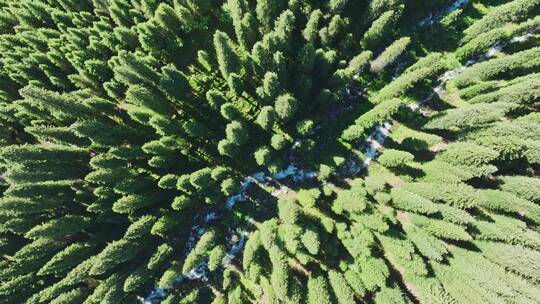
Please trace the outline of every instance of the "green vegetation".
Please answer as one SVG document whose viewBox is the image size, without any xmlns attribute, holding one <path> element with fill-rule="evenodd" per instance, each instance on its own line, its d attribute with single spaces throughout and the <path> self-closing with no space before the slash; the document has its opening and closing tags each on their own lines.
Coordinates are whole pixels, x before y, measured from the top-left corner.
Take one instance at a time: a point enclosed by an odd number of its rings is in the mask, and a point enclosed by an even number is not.
<svg viewBox="0 0 540 304">
<path fill-rule="evenodd" d="M 227 304 L 260 303 L 321 304 L 340 303 L 540 303 L 540 21 L 540 0 L 472 1 L 348 0 L 163 0 L 0 0 L 0 304 L 25 303 L 200 303 Z"/>
</svg>

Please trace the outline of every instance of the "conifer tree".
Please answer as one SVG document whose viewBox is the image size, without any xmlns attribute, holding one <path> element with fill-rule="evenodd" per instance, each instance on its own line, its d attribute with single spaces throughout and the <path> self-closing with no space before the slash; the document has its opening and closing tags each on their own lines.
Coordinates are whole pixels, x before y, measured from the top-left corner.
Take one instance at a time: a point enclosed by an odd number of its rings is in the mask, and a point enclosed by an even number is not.
<svg viewBox="0 0 540 304">
<path fill-rule="evenodd" d="M 394 42 L 383 51 L 376 59 L 371 62 L 371 71 L 375 73 L 379 73 L 386 67 L 394 62 L 405 50 L 411 41 L 409 37 L 404 37 Z"/>
<path fill-rule="evenodd" d="M 298 105 L 297 101 L 294 97 L 289 94 L 284 94 L 286 95 L 282 95 L 278 96 L 275 102 L 275 109 L 277 116 L 281 119 L 286 122 L 290 120 L 294 116 L 296 111 L 297 111 Z"/>
<path fill-rule="evenodd" d="M 219 66 L 220 71 L 224 79 L 228 79 L 230 74 L 238 71 L 239 64 L 239 60 L 235 52 L 233 43 L 227 34 L 219 31 L 214 34 L 214 46 L 216 51 L 216 55 Z"/>
<path fill-rule="evenodd" d="M 391 28 L 395 15 L 394 11 L 387 11 L 374 21 L 368 30 L 364 34 L 363 38 L 360 42 L 363 48 L 368 49 L 374 49 L 377 45 L 380 40 L 386 36 Z"/>
</svg>

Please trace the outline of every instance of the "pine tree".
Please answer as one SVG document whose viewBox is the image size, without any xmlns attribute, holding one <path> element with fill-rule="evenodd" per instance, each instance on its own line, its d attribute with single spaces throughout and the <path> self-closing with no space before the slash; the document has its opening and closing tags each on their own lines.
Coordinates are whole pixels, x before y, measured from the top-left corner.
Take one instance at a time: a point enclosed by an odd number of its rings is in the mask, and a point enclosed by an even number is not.
<svg viewBox="0 0 540 304">
<path fill-rule="evenodd" d="M 530 200 L 534 202 L 540 202 L 540 182 L 536 179 L 530 177 L 522 176 L 500 176 L 499 179 L 500 183 L 500 187 L 503 191 L 507 191 L 525 199 Z"/>
<path fill-rule="evenodd" d="M 374 49 L 382 38 L 388 34 L 394 21 L 395 15 L 394 11 L 387 11 L 374 21 L 368 30 L 364 34 L 363 38 L 360 42 L 361 46 L 366 49 Z"/>
<path fill-rule="evenodd" d="M 487 32 L 484 32 L 478 36 L 456 50 L 456 56 L 462 60 L 462 61 L 473 57 L 486 52 L 493 45 L 502 40 L 506 38 L 507 34 L 504 30 L 497 28 Z"/>
<path fill-rule="evenodd" d="M 232 121 L 232 122 L 228 124 L 225 130 L 227 140 L 239 146 L 244 144 L 248 141 L 249 137 L 248 130 L 247 132 L 246 128 L 241 122 L 237 121 Z"/>
<path fill-rule="evenodd" d="M 378 160 L 382 165 L 391 168 L 397 168 L 405 166 L 414 159 L 414 155 L 404 151 L 390 149 L 386 149 L 383 153 Z"/>
<path fill-rule="evenodd" d="M 224 79 L 228 79 L 230 74 L 238 71 L 239 64 L 239 59 L 234 51 L 234 47 L 233 43 L 227 34 L 216 30 L 213 40 L 220 71 Z"/>
<path fill-rule="evenodd" d="M 435 214 L 438 210 L 437 206 L 429 200 L 421 196 L 408 191 L 397 188 L 391 189 L 392 203 L 396 208 L 408 211 L 424 214 Z"/>
<path fill-rule="evenodd" d="M 350 287 L 343 276 L 343 275 L 338 272 L 331 270 L 328 274 L 330 284 L 339 303 L 355 303 L 353 290 Z"/>
<path fill-rule="evenodd" d="M 318 303 L 323 304 L 327 304 L 331 303 L 331 300 L 329 292 L 329 287 L 326 279 L 321 275 L 311 275 L 308 281 L 307 288 L 307 303 L 312 304 Z"/>
<path fill-rule="evenodd" d="M 262 128 L 267 131 L 271 130 L 275 122 L 275 118 L 276 114 L 274 110 L 271 106 L 266 106 L 261 109 L 261 110 L 257 117 L 257 122 L 261 128 Z"/>
<path fill-rule="evenodd" d="M 295 114 L 298 109 L 298 102 L 294 97 L 288 94 L 278 96 L 275 102 L 275 109 L 277 116 L 281 119 L 286 122 L 290 120 Z"/>
<path fill-rule="evenodd" d="M 254 157 L 258 165 L 266 165 L 270 164 L 272 155 L 271 152 L 271 150 L 267 147 L 260 147 L 262 148 L 257 149 L 254 154 Z"/>
<path fill-rule="evenodd" d="M 397 40 L 385 49 L 384 52 L 379 55 L 376 59 L 372 61 L 370 67 L 371 71 L 375 73 L 379 73 L 386 67 L 394 62 L 407 48 L 411 41 L 410 37 L 404 37 L 398 40 Z"/>
</svg>

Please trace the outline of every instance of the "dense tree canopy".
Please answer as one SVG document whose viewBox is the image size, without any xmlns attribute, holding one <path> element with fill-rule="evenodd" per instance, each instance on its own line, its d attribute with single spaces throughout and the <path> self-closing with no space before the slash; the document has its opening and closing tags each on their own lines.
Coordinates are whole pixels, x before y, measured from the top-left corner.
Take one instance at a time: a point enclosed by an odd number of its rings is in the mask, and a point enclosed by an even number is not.
<svg viewBox="0 0 540 304">
<path fill-rule="evenodd" d="M 340 303 L 540 303 L 540 17 L 540 0 L 442 0 L 422 2 L 410 0 L 163 0 L 0 0 L 0 303 L 231 303 Z"/>
</svg>

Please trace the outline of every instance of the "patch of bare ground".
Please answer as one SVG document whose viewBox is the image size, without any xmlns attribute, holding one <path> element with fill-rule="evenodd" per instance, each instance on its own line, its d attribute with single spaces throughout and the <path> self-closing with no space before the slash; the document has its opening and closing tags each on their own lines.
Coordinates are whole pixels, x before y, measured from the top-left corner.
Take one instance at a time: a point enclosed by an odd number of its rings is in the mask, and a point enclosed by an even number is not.
<svg viewBox="0 0 540 304">
<path fill-rule="evenodd" d="M 408 214 L 404 213 L 405 212 L 398 211 L 396 217 L 403 227 L 404 226 L 411 224 L 410 218 L 409 218 Z"/>
<path fill-rule="evenodd" d="M 445 150 L 448 145 L 448 143 L 446 142 L 441 142 L 439 143 L 438 143 L 429 148 L 430 151 L 434 152 L 438 152 L 444 150 Z"/>
<path fill-rule="evenodd" d="M 392 186 L 394 188 L 400 188 L 402 186 L 403 182 L 399 177 L 395 176 L 391 176 L 387 178 L 387 180 L 388 184 Z"/>
</svg>

